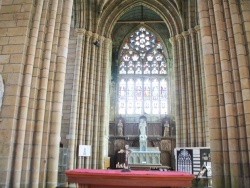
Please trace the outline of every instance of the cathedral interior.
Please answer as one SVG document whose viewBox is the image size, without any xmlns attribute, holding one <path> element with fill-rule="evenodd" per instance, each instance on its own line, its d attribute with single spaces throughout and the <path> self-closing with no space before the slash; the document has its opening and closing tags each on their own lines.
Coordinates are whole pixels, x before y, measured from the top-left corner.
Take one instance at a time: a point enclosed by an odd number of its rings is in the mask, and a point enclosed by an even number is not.
<svg viewBox="0 0 250 188">
<path fill-rule="evenodd" d="M 210 148 L 213 188 L 237 188 L 250 187 L 250 40 L 250 0 L 244 0 L 81 0 L 0 0 L 0 160 L 0 187 L 12 188 L 39 187 L 55 187 L 66 182 L 64 171 L 68 169 L 83 168 L 97 169 L 116 168 L 118 153 L 127 145 L 134 147 L 140 147 L 139 121 L 142 116 L 147 123 L 146 134 L 146 146 L 161 152 L 160 161 L 161 165 L 176 169 L 174 148 Z M 91 146 L 91 155 L 87 157 L 79 156 L 79 145 Z"/>
</svg>

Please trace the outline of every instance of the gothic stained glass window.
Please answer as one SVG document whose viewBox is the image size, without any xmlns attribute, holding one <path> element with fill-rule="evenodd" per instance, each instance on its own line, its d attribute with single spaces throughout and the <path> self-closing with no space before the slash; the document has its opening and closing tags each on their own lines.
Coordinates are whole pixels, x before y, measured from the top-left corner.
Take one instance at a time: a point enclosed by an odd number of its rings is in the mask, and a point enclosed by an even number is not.
<svg viewBox="0 0 250 188">
<path fill-rule="evenodd" d="M 168 109 L 167 76 L 167 65 L 166 58 L 164 58 L 163 48 L 161 43 L 154 34 L 143 27 L 141 27 L 130 35 L 124 43 L 119 57 L 119 105 L 119 114 L 141 114 L 145 113 L 150 114 L 164 114 L 168 113 Z"/>
</svg>

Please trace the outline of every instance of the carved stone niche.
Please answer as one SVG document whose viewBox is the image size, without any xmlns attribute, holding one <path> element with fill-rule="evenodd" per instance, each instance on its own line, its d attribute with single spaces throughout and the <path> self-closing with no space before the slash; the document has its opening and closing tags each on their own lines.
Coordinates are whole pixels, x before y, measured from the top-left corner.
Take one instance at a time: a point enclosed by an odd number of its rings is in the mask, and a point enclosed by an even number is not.
<svg viewBox="0 0 250 188">
<path fill-rule="evenodd" d="M 165 138 L 167 137 L 163 138 L 162 139 L 160 143 L 161 157 L 161 161 L 162 165 L 168 166 L 173 168 L 175 164 L 174 161 L 174 154 L 175 142 L 175 138 Z"/>
<path fill-rule="evenodd" d="M 171 153 L 172 149 L 172 140 L 170 139 L 163 139 L 165 140 L 161 140 L 161 151 L 170 151 Z"/>
</svg>

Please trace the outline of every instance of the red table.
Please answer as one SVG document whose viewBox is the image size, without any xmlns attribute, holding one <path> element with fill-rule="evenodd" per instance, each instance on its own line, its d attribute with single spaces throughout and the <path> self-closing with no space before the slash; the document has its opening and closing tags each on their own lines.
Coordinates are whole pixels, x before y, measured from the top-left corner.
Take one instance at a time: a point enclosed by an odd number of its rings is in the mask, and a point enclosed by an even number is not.
<svg viewBox="0 0 250 188">
<path fill-rule="evenodd" d="M 163 188 L 172 187 L 191 187 L 192 183 L 191 181 L 194 179 L 194 175 L 185 172 L 167 171 L 141 171 L 133 170 L 130 172 L 121 172 L 121 170 L 113 170 L 107 169 L 109 170 L 93 169 L 75 169 L 73 170 L 69 170 L 65 171 L 68 178 L 68 183 L 77 183 L 79 188 L 134 188 L 143 187 L 152 188 L 165 187 Z"/>
</svg>

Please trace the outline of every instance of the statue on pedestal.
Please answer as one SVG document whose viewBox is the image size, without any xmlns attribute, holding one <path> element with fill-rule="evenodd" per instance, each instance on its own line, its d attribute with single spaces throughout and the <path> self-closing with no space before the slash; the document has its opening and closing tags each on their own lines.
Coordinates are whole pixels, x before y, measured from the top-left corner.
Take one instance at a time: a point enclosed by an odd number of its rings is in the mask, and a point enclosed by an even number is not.
<svg viewBox="0 0 250 188">
<path fill-rule="evenodd" d="M 164 125 L 164 135 L 162 136 L 166 137 L 169 136 L 169 123 L 167 119 Z"/>
<path fill-rule="evenodd" d="M 146 132 L 146 128 L 147 126 L 146 122 L 144 118 L 141 118 L 140 121 L 139 126 L 140 134 L 140 138 L 144 138 L 143 139 L 147 138 Z"/>
<path fill-rule="evenodd" d="M 147 127 L 146 118 L 145 116 L 141 116 L 139 122 L 139 130 L 140 134 L 139 137 L 140 147 L 140 151 L 147 151 L 147 130 L 146 132 Z"/>
<path fill-rule="evenodd" d="M 121 119 L 119 119 L 119 121 L 117 125 L 117 135 L 119 136 L 123 136 L 123 124 Z"/>
</svg>

